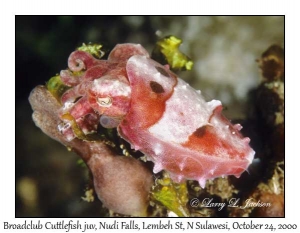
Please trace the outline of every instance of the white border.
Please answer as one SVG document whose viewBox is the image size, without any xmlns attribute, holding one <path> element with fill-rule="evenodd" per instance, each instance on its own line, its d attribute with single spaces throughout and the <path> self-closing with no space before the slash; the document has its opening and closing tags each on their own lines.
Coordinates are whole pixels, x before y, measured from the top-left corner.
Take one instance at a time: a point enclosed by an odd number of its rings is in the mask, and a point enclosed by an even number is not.
<svg viewBox="0 0 300 233">
<path fill-rule="evenodd" d="M 24 223 L 25 219 L 15 219 L 15 195 L 13 191 L 15 187 L 15 121 L 15 91 L 14 87 L 15 41 L 15 14 L 112 14 L 169 14 L 173 15 L 180 14 L 203 14 L 208 15 L 213 14 L 220 15 L 235 14 L 239 15 L 243 14 L 273 14 L 286 15 L 286 40 L 285 44 L 286 54 L 286 149 L 286 189 L 285 193 L 286 213 L 286 219 L 252 219 L 256 223 L 298 223 L 298 230 L 292 232 L 300 232 L 299 213 L 299 189 L 298 168 L 300 155 L 298 150 L 300 129 L 298 121 L 299 117 L 299 82 L 300 78 L 299 61 L 299 46 L 300 42 L 299 33 L 299 5 L 297 0 L 282 1 L 274 0 L 262 1 L 254 0 L 245 2 L 240 0 L 230 1 L 196 1 L 192 2 L 184 1 L 115 1 L 69 1 L 27 1 L 1 1 L 1 35 L 0 39 L 1 51 L 1 89 L 0 93 L 2 102 L 0 115 L 2 123 L 0 141 L 2 149 L 1 158 L 1 164 L 0 221 L 0 229 L 3 229 L 3 222 L 18 223 Z M 210 223 L 226 222 L 231 223 L 237 221 L 250 223 L 251 219 L 215 219 L 209 219 Z M 171 221 L 197 221 L 204 222 L 206 219 L 171 219 Z M 91 223 L 98 222 L 100 219 L 79 219 L 82 223 L 86 222 Z M 41 222 L 56 221 L 56 219 L 41 219 Z M 158 219 L 147 219 L 147 222 L 156 223 Z M 134 219 L 139 222 L 146 221 L 146 219 Z M 123 219 L 118 219 L 118 221 L 130 221 Z M 113 219 L 105 219 L 105 221 L 113 221 Z M 43 230 L 37 232 L 51 232 Z M 249 230 L 239 232 L 253 232 Z M 22 232 L 17 230 L 9 232 Z M 38 231 L 25 231 L 29 233 Z M 271 232 L 266 230 L 261 232 Z"/>
</svg>

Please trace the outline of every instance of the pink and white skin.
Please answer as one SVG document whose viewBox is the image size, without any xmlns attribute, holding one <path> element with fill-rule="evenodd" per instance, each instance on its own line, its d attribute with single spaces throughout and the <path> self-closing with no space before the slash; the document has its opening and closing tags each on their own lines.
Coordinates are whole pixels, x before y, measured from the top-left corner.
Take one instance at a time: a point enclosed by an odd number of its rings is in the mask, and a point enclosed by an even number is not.
<svg viewBox="0 0 300 233">
<path fill-rule="evenodd" d="M 241 135 L 240 130 L 243 127 L 239 124 L 233 125 L 222 114 L 222 103 L 217 100 L 206 102 L 200 92 L 194 89 L 170 70 L 167 65 L 162 65 L 151 59 L 147 51 L 140 44 L 118 44 L 111 52 L 107 60 L 98 60 L 88 53 L 81 51 L 76 51 L 71 54 L 68 61 L 69 70 L 62 71 L 60 75 L 63 83 L 71 87 L 62 97 L 63 106 L 60 114 L 70 113 L 85 134 L 94 133 L 97 129 L 98 123 L 107 128 L 117 128 L 119 135 L 131 144 L 132 149 L 142 151 L 154 164 L 154 174 L 166 169 L 175 182 L 180 182 L 184 180 L 197 180 L 201 187 L 205 187 L 206 180 L 229 175 L 234 175 L 238 177 L 245 171 L 252 162 L 255 153 L 249 145 L 250 139 Z M 77 136 L 73 133 L 69 121 L 64 118 L 65 126 L 60 128 L 62 133 L 70 140 Z M 81 72 L 81 75 L 73 75 L 73 72 Z"/>
</svg>

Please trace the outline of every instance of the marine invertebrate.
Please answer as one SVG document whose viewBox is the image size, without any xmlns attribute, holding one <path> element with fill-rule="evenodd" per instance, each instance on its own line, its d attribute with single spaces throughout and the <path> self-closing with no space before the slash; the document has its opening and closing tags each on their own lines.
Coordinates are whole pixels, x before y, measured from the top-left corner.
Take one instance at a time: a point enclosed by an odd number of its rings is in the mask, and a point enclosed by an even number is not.
<svg viewBox="0 0 300 233">
<path fill-rule="evenodd" d="M 169 69 L 191 69 L 193 62 L 177 49 L 181 41 L 174 37 L 159 41 L 153 54 L 159 57 L 159 51 L 169 64 L 161 64 L 151 58 L 147 51 L 140 44 L 118 44 L 110 53 L 107 59 L 103 59 L 104 53 L 100 50 L 102 45 L 84 45 L 70 54 L 68 61 L 68 68 L 49 80 L 46 87 L 38 86 L 31 93 L 30 102 L 34 111 L 33 118 L 36 124 L 48 135 L 79 154 L 92 173 L 95 193 L 107 208 L 122 215 L 146 216 L 149 205 L 149 197 L 179 216 L 189 216 L 189 210 L 184 206 L 188 201 L 188 187 L 184 180 L 196 180 L 204 189 L 206 180 L 229 175 L 240 176 L 253 160 L 254 152 L 249 145 L 250 139 L 241 135 L 241 124 L 233 124 L 222 115 L 222 103 L 216 99 L 206 103 L 200 91 L 195 90 Z M 154 163 L 153 174 L 165 170 L 164 177 L 156 178 L 156 185 L 153 185 L 153 175 L 142 163 L 129 155 L 133 151 L 140 151 L 145 155 L 146 159 Z M 112 132 L 127 141 L 131 147 L 131 152 L 121 143 L 122 149 L 126 151 L 125 156 L 117 156 L 114 138 L 109 136 Z"/>
<path fill-rule="evenodd" d="M 29 99 L 31 105 L 34 111 L 33 115 L 33 119 L 36 125 L 46 134 L 52 138 L 60 142 L 78 154 L 85 161 L 93 175 L 93 179 L 95 190 L 99 198 L 106 207 L 116 212 L 128 215 L 139 216 L 145 216 L 149 201 L 148 196 L 152 183 L 152 175 L 144 166 L 141 162 L 133 158 L 117 156 L 106 144 L 103 140 L 93 141 L 86 141 L 76 138 L 70 141 L 67 140 L 65 136 L 60 133 L 57 126 L 62 123 L 59 117 L 59 110 L 62 106 L 55 98 L 44 86 L 37 86 L 31 93 Z"/>
<path fill-rule="evenodd" d="M 230 175 L 238 176 L 247 169 L 254 156 L 254 152 L 249 145 L 250 138 L 245 138 L 240 134 L 241 124 L 232 125 L 222 114 L 222 106 L 220 101 L 216 100 L 206 102 L 199 91 L 195 90 L 169 70 L 168 65 L 164 66 L 151 59 L 147 51 L 140 44 L 119 44 L 110 53 L 107 60 L 94 58 L 90 53 L 78 50 L 72 53 L 68 60 L 69 70 L 64 70 L 60 74 L 63 84 L 72 87 L 60 96 L 63 106 L 60 110 L 60 117 L 64 124 L 59 126 L 61 131 L 70 142 L 76 137 L 83 138 L 95 133 L 97 129 L 99 120 L 102 126 L 108 128 L 117 127 L 119 135 L 131 144 L 132 149 L 142 151 L 148 159 L 154 162 L 154 173 L 164 170 L 168 171 L 172 179 L 177 183 L 187 179 L 197 180 L 203 188 L 206 180 L 221 176 Z"/>
</svg>

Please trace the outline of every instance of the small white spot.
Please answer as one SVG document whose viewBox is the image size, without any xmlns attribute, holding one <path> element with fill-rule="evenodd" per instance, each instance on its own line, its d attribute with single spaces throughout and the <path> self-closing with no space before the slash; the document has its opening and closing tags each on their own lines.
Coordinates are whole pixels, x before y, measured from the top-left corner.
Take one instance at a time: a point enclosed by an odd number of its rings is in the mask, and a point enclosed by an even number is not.
<svg viewBox="0 0 300 233">
<path fill-rule="evenodd" d="M 202 186 L 200 187 L 204 189 L 205 188 L 206 180 L 205 178 L 200 178 L 198 181 L 200 186 Z"/>
<path fill-rule="evenodd" d="M 71 124 L 69 123 L 62 123 L 58 125 L 58 129 L 60 132 L 64 132 L 66 130 L 71 127 Z"/>
<path fill-rule="evenodd" d="M 240 124 L 237 124 L 233 125 L 233 128 L 239 131 L 243 128 Z"/>
<path fill-rule="evenodd" d="M 243 141 L 247 143 L 250 143 L 250 138 L 249 137 L 245 137 L 244 139 L 243 137 Z"/>
<path fill-rule="evenodd" d="M 156 144 L 154 147 L 154 152 L 156 155 L 160 155 L 162 152 L 162 148 L 160 144 Z"/>
<path fill-rule="evenodd" d="M 103 98 L 98 98 L 97 101 L 100 106 L 105 107 L 110 107 L 112 105 L 112 101 L 110 97 L 105 97 Z"/>
<path fill-rule="evenodd" d="M 185 166 L 184 162 L 183 162 L 179 164 L 179 167 L 180 171 L 183 171 Z"/>
<path fill-rule="evenodd" d="M 162 169 L 163 171 L 163 169 L 162 165 L 157 162 L 156 162 L 154 166 L 153 171 L 155 174 L 161 171 Z"/>
<path fill-rule="evenodd" d="M 162 37 L 162 32 L 159 30 L 158 29 L 155 33 L 156 36 L 161 37 Z"/>
<path fill-rule="evenodd" d="M 63 108 L 63 110 L 70 109 L 73 105 L 74 107 L 74 103 L 70 102 L 65 102 Z"/>
</svg>

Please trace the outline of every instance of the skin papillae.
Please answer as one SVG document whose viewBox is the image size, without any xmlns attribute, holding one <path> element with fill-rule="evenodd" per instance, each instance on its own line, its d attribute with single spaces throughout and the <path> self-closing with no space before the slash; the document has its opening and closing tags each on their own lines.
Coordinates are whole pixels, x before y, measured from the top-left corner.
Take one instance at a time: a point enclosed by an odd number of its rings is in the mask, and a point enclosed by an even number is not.
<svg viewBox="0 0 300 233">
<path fill-rule="evenodd" d="M 121 214 L 137 216 L 145 216 L 148 203 L 148 196 L 152 183 L 152 174 L 144 167 L 142 163 L 132 158 L 115 155 L 105 143 L 103 139 L 97 138 L 99 126 L 106 128 L 117 128 L 118 134 L 129 143 L 132 149 L 138 150 L 147 156 L 154 164 L 153 172 L 166 171 L 174 182 L 179 183 L 189 180 L 197 180 L 203 189 L 207 180 L 216 178 L 221 176 L 234 175 L 238 177 L 246 170 L 253 159 L 255 153 L 249 145 L 250 139 L 244 136 L 239 132 L 242 128 L 240 124 L 233 125 L 222 114 L 222 106 L 220 101 L 216 100 L 206 102 L 200 91 L 195 90 L 171 71 L 169 66 L 161 64 L 153 60 L 145 49 L 140 44 L 118 44 L 110 53 L 107 60 L 97 59 L 90 53 L 83 50 L 78 50 L 71 53 L 68 62 L 69 69 L 61 71 L 59 75 L 50 80 L 46 88 L 40 86 L 35 88 L 30 95 L 30 102 L 34 111 L 33 118 L 37 126 L 41 128 L 46 134 L 77 152 L 88 166 L 93 176 L 95 190 L 99 198 L 107 208 Z"/>
<path fill-rule="evenodd" d="M 77 138 L 69 141 L 62 135 L 57 126 L 62 123 L 58 113 L 61 105 L 44 86 L 37 86 L 31 93 L 29 99 L 31 105 L 34 111 L 33 115 L 33 119 L 36 125 L 46 134 L 55 140 L 70 148 L 78 154 L 86 163 L 93 174 L 94 186 L 96 192 L 99 198 L 106 207 L 118 213 L 135 216 L 145 216 L 147 212 L 149 191 L 152 185 L 152 175 L 144 166 L 141 162 L 133 158 L 120 156 L 116 156 L 106 144 L 102 141 L 84 141 Z"/>
</svg>

